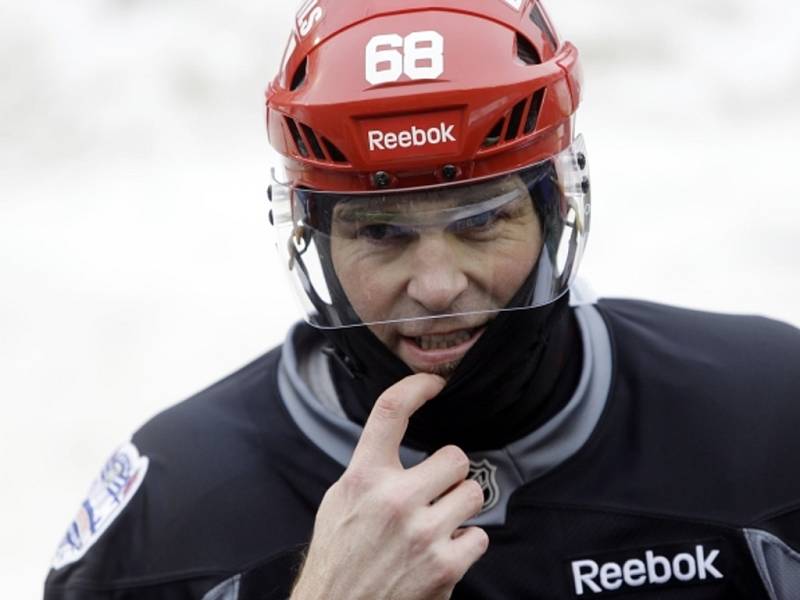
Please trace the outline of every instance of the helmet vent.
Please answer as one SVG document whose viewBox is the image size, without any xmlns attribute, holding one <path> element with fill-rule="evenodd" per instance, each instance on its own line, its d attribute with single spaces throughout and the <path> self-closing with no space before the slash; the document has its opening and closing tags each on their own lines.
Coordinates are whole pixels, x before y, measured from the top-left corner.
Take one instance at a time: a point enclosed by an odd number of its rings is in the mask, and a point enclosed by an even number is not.
<svg viewBox="0 0 800 600">
<path fill-rule="evenodd" d="M 536 49 L 527 38 L 517 32 L 516 37 L 516 42 L 517 56 L 525 65 L 535 65 L 541 63 L 541 59 Z"/>
<path fill-rule="evenodd" d="M 327 150 L 329 155 L 334 162 L 343 163 L 348 163 L 347 159 L 343 153 L 331 142 L 327 139 L 323 137 L 322 140 Z"/>
<path fill-rule="evenodd" d="M 305 81 L 307 73 L 307 58 L 305 58 L 300 64 L 293 75 L 290 87 L 290 91 L 294 91 Z"/>
<path fill-rule="evenodd" d="M 540 2 L 535 2 L 529 15 L 531 20 L 542 32 L 553 49 L 555 51 L 558 47 L 554 32 L 548 24 L 539 6 Z"/>
<path fill-rule="evenodd" d="M 505 122 L 505 118 L 501 118 L 494 126 L 485 139 L 482 145 L 484 147 L 490 147 L 496 145 L 500 140 L 503 128 Z"/>
<path fill-rule="evenodd" d="M 545 89 L 543 88 L 533 93 L 530 97 L 524 98 L 516 103 L 506 116 L 497 121 L 482 143 L 482 148 L 490 148 L 499 144 L 501 140 L 505 143 L 531 134 L 535 131 L 544 98 Z"/>
<path fill-rule="evenodd" d="M 525 108 L 527 103 L 527 99 L 523 99 L 515 105 L 512 111 L 507 131 L 506 130 L 505 140 L 508 141 L 512 140 L 517 137 Z"/>
<path fill-rule="evenodd" d="M 524 129 L 524 134 L 530 134 L 535 128 L 542 105 L 544 93 L 544 87 L 533 94 L 530 100 L 530 106 L 528 112 Z"/>
<path fill-rule="evenodd" d="M 326 158 L 321 146 L 313 130 L 309 127 L 301 123 L 301 127 L 306 139 L 307 139 L 315 157 L 319 160 L 325 160 Z"/>
<path fill-rule="evenodd" d="M 334 144 L 324 137 L 320 136 L 310 127 L 302 123 L 297 122 L 288 116 L 284 116 L 285 121 L 295 145 L 298 154 L 304 158 L 312 158 L 319 161 L 348 164 L 348 161 L 344 154 Z"/>
<path fill-rule="evenodd" d="M 285 120 L 300 155 L 305 158 L 308 158 L 309 154 L 306 144 L 294 120 L 285 116 Z"/>
</svg>

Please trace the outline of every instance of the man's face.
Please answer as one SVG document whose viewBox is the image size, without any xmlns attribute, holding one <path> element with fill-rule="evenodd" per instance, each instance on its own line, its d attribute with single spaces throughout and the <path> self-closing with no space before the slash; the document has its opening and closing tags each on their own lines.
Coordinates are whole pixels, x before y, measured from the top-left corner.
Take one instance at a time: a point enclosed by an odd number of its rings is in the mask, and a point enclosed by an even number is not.
<svg viewBox="0 0 800 600">
<path fill-rule="evenodd" d="M 381 198 L 356 199 L 340 202 L 334 209 L 331 233 L 331 251 L 334 268 L 348 299 L 364 323 L 385 322 L 368 325 L 375 335 L 415 372 L 428 372 L 448 376 L 484 331 L 487 323 L 499 309 L 506 307 L 533 269 L 542 247 L 542 229 L 526 187 L 519 177 L 514 176 L 466 187 L 388 195 Z"/>
</svg>

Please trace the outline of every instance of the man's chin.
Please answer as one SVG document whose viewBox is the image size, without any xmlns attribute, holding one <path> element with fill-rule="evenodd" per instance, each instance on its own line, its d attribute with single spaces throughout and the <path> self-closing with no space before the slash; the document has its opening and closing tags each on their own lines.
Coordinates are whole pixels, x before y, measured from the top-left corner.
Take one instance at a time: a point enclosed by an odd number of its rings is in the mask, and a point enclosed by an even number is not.
<svg viewBox="0 0 800 600">
<path fill-rule="evenodd" d="M 440 376 L 447 380 L 454 374 L 461 361 L 452 361 L 454 362 L 445 363 L 438 365 L 430 366 L 423 369 L 417 368 L 412 365 L 407 365 L 416 373 L 428 373 Z"/>
</svg>

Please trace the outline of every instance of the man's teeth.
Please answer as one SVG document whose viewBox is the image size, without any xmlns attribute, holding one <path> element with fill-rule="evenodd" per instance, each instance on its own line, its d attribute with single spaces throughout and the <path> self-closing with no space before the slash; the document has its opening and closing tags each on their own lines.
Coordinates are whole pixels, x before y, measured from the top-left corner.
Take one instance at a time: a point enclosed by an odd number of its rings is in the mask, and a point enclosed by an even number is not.
<svg viewBox="0 0 800 600">
<path fill-rule="evenodd" d="M 471 335 L 470 331 L 462 330 L 451 334 L 422 336 L 415 338 L 416 344 L 423 350 L 446 349 L 463 343 L 470 339 Z"/>
</svg>

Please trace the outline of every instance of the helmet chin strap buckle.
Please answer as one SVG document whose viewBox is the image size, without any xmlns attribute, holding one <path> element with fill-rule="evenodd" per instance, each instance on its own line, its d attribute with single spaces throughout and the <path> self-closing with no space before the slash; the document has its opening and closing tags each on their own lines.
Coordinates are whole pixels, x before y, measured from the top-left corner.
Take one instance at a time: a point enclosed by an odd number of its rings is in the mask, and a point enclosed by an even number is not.
<svg viewBox="0 0 800 600">
<path fill-rule="evenodd" d="M 347 354 L 336 347 L 332 345 L 327 345 L 323 347 L 322 352 L 326 355 L 333 358 L 342 368 L 347 373 L 352 380 L 360 379 L 363 374 L 363 370 L 359 368 L 355 360 Z"/>
</svg>

